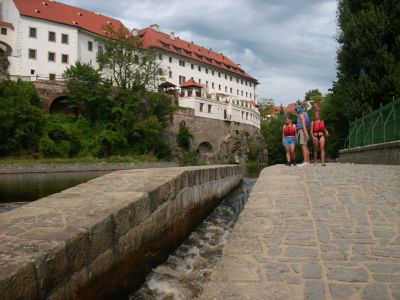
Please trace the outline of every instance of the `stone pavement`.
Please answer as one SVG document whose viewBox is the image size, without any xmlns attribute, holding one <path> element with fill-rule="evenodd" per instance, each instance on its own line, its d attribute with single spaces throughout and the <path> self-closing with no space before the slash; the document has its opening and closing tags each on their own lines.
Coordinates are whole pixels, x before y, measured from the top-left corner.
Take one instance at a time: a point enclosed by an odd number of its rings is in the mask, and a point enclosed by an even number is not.
<svg viewBox="0 0 400 300">
<path fill-rule="evenodd" d="M 307 168 L 289 167 L 279 165 L 264 169 L 252 191 L 248 202 L 233 230 L 224 249 L 222 259 L 217 269 L 211 276 L 211 280 L 205 287 L 200 299 L 308 299 L 312 300 L 335 299 L 364 299 L 373 300 L 400 299 L 400 166 L 337 164 L 328 164 L 328 166 L 311 166 Z"/>
</svg>

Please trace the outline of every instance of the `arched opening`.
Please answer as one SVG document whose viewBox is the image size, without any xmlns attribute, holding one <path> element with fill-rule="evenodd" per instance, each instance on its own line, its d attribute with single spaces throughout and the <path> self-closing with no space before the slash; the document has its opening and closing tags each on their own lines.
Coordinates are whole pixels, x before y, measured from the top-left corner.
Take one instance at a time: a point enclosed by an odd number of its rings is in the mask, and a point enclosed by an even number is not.
<svg viewBox="0 0 400 300">
<path fill-rule="evenodd" d="M 62 114 L 75 117 L 77 116 L 77 110 L 69 107 L 68 106 L 65 102 L 66 98 L 67 100 L 69 98 L 66 96 L 59 96 L 52 101 L 49 108 L 49 113 L 52 114 Z"/>
<path fill-rule="evenodd" d="M 200 144 L 198 147 L 197 151 L 201 154 L 203 154 L 212 153 L 213 149 L 212 145 L 209 142 L 205 141 L 201 143 Z"/>
</svg>

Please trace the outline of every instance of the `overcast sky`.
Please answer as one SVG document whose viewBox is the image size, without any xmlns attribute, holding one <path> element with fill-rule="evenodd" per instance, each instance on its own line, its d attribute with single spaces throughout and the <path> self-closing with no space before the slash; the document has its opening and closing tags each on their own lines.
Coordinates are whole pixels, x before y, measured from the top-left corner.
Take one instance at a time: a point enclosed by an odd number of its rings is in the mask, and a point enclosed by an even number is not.
<svg viewBox="0 0 400 300">
<path fill-rule="evenodd" d="M 199 0 L 195 1 L 171 0 L 167 1 L 163 0 L 59 0 L 59 1 L 91 10 L 120 19 L 128 28 L 143 28 L 155 23 L 160 25 L 160 30 L 167 33 L 173 32 L 181 38 L 225 54 L 243 67 L 246 71 L 259 80 L 260 84 L 257 91 L 258 98 L 273 98 L 276 104 L 287 104 L 303 98 L 306 91 L 317 88 L 323 93 L 327 92 L 336 78 L 336 56 L 337 44 L 334 37 L 336 33 L 336 0 Z"/>
</svg>

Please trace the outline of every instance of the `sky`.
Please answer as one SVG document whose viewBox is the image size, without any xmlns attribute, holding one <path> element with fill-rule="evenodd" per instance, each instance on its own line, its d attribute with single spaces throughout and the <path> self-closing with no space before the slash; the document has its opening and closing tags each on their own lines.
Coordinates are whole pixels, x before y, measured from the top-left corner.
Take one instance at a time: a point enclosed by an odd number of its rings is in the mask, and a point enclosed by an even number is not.
<svg viewBox="0 0 400 300">
<path fill-rule="evenodd" d="M 168 33 L 173 32 L 181 38 L 222 53 L 240 65 L 261 83 L 257 88 L 257 99 L 273 98 L 277 105 L 291 103 L 304 98 L 305 93 L 312 89 L 319 89 L 324 95 L 336 79 L 336 53 L 338 46 L 335 37 L 337 31 L 336 20 L 337 0 L 199 0 L 195 1 L 171 0 L 167 1 L 163 0 L 58 0 L 64 3 L 95 11 L 119 19 L 129 28 L 143 28 L 153 24 L 158 24 L 161 31 Z"/>
</svg>

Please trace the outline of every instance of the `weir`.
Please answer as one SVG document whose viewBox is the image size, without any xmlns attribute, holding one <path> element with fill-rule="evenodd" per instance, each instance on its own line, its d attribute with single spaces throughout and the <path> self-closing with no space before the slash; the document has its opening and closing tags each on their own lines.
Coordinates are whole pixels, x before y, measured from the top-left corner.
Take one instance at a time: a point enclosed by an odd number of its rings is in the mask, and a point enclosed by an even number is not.
<svg viewBox="0 0 400 300">
<path fill-rule="evenodd" d="M 129 170 L 114 172 L 0 215 L 0 299 L 108 299 L 120 296 L 137 287 L 152 266 L 164 259 L 165 254 L 187 236 L 191 229 L 217 205 L 220 199 L 240 183 L 242 176 L 242 168 L 238 166 L 216 166 Z"/>
</svg>

